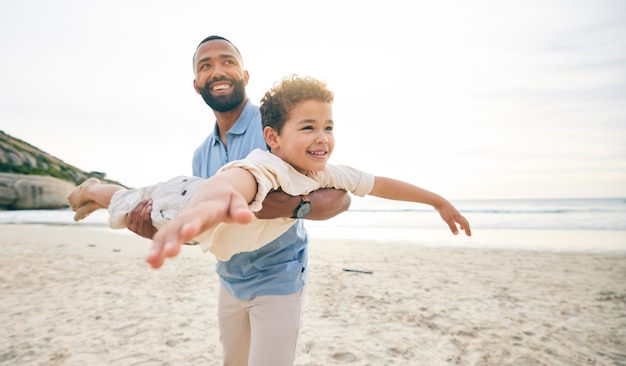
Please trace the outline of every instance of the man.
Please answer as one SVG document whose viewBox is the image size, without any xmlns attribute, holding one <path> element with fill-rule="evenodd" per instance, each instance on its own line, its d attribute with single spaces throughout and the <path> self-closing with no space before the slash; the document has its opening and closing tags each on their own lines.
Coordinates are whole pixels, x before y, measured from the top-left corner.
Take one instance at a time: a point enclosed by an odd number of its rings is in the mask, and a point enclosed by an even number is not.
<svg viewBox="0 0 626 366">
<path fill-rule="evenodd" d="M 256 251 L 237 254 L 227 261 L 217 263 L 216 268 L 221 284 L 218 306 L 220 337 L 223 347 L 225 365 L 266 365 L 274 366 L 292 365 L 295 357 L 297 336 L 300 328 L 308 261 L 308 235 L 302 221 L 298 220 L 285 234 Z M 245 89 L 249 79 L 248 71 L 244 69 L 242 56 L 237 48 L 228 40 L 219 36 L 209 36 L 200 43 L 194 55 L 193 62 L 195 76 L 194 87 L 196 91 L 212 109 L 216 118 L 214 130 L 196 151 L 193 160 L 193 174 L 206 179 L 215 174 L 219 168 L 228 162 L 245 158 L 249 152 L 256 148 L 266 149 L 259 108 L 248 100 Z M 350 196 L 343 190 L 325 189 L 311 193 L 308 197 L 292 197 L 280 192 L 272 192 L 263 203 L 263 210 L 256 214 L 258 218 L 296 217 L 321 220 L 330 218 L 348 209 L 350 202 Z M 140 204 L 128 216 L 128 229 L 150 239 L 156 231 L 149 222 L 151 203 L 147 201 Z"/>
</svg>

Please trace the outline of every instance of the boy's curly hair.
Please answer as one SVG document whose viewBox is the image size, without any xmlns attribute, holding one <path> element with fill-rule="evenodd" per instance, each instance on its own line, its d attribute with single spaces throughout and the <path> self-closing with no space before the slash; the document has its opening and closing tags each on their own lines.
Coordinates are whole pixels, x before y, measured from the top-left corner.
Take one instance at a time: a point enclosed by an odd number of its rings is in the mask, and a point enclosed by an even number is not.
<svg viewBox="0 0 626 366">
<path fill-rule="evenodd" d="M 283 79 L 273 87 L 270 91 L 266 92 L 261 101 L 260 110 L 263 127 L 271 127 L 280 133 L 287 119 L 288 114 L 295 105 L 303 101 L 312 100 L 326 102 L 332 104 L 334 99 L 334 93 L 327 88 L 327 83 L 311 77 L 303 77 L 296 75 L 291 75 Z"/>
</svg>

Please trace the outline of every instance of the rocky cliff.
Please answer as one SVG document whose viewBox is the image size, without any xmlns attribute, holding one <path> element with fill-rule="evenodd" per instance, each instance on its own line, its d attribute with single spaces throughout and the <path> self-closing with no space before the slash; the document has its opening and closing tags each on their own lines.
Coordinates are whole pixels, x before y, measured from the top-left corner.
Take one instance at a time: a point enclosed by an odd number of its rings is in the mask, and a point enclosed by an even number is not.
<svg viewBox="0 0 626 366">
<path fill-rule="evenodd" d="M 121 184 L 105 178 L 105 173 L 99 172 L 86 172 L 71 165 L 25 142 L 0 131 L 0 209 L 53 209 L 67 207 L 65 199 L 67 195 L 75 186 L 90 177 L 96 177 L 104 182 Z"/>
</svg>

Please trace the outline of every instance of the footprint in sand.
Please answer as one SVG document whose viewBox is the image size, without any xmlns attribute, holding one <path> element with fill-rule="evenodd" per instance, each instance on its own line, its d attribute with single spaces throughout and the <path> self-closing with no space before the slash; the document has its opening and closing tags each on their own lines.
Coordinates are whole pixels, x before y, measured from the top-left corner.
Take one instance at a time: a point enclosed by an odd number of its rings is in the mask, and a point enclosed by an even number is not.
<svg viewBox="0 0 626 366">
<path fill-rule="evenodd" d="M 347 362 L 352 362 L 357 360 L 356 356 L 350 352 L 338 352 L 334 354 L 333 353 L 332 358 L 338 361 Z"/>
</svg>

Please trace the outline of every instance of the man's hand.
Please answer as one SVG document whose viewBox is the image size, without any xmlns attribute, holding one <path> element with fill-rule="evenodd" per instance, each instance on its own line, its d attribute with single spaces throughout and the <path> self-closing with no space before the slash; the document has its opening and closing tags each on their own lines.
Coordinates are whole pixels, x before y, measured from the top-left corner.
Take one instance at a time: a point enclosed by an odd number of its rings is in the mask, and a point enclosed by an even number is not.
<svg viewBox="0 0 626 366">
<path fill-rule="evenodd" d="M 148 239 L 152 239 L 157 230 L 152 224 L 151 218 L 152 204 L 152 200 L 142 200 L 127 216 L 127 228 L 138 235 Z"/>
<path fill-rule="evenodd" d="M 311 202 L 312 212 L 305 218 L 312 220 L 327 220 L 349 209 L 351 201 L 350 195 L 346 191 L 332 188 L 324 188 L 313 192 L 308 195 Z M 295 209 L 301 201 L 299 196 L 291 196 L 279 190 L 269 192 L 263 202 L 263 206 L 262 210 L 255 213 L 258 219 L 264 219 L 287 218 L 292 217 Z"/>
</svg>

